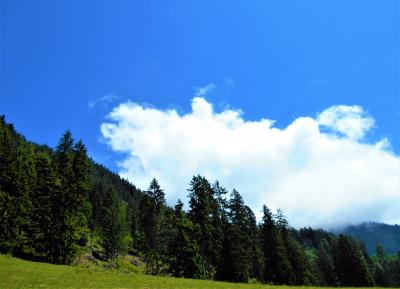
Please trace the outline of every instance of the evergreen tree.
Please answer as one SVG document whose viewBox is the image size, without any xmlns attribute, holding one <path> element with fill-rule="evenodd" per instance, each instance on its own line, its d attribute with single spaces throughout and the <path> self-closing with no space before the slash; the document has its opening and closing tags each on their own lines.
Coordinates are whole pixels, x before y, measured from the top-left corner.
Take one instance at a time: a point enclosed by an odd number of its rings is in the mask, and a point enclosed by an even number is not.
<svg viewBox="0 0 400 289">
<path fill-rule="evenodd" d="M 54 199 L 60 189 L 60 185 L 55 173 L 51 159 L 47 152 L 38 152 L 35 156 L 35 167 L 37 176 L 36 181 L 36 185 L 31 194 L 32 206 L 32 213 L 30 217 L 32 226 L 29 234 L 30 242 L 30 246 L 32 250 L 31 254 L 32 260 L 49 261 L 51 260 L 49 249 L 52 245 L 50 242 L 52 235 L 57 233 L 53 231 L 53 209 L 52 207 Z"/>
<path fill-rule="evenodd" d="M 153 178 L 151 182 L 148 190 L 147 193 L 150 198 L 154 203 L 155 206 L 156 214 L 160 214 L 161 210 L 166 206 L 165 195 L 164 191 L 161 188 L 156 178 Z"/>
<path fill-rule="evenodd" d="M 160 187 L 155 177 L 151 182 L 148 190 L 140 203 L 140 216 L 139 221 L 141 230 L 143 231 L 145 243 L 143 250 L 145 251 L 148 263 L 148 271 L 153 274 L 158 274 L 161 268 L 160 267 L 163 262 L 163 255 L 165 256 L 167 250 L 166 247 L 166 237 L 165 231 L 168 224 L 165 219 L 166 215 L 165 195 L 163 191 Z"/>
<path fill-rule="evenodd" d="M 221 246 L 219 262 L 214 278 L 218 280 L 234 280 L 233 272 L 234 270 L 232 266 L 233 265 L 231 251 L 231 241 L 232 237 L 230 233 L 231 229 L 231 225 L 229 222 L 229 213 L 228 211 L 229 207 L 229 203 L 226 197 L 228 191 L 223 187 L 217 181 L 213 184 L 212 189 L 218 205 L 218 213 L 220 222 L 219 226 L 223 232 L 223 236 Z"/>
<path fill-rule="evenodd" d="M 322 285 L 331 286 L 336 286 L 337 284 L 337 278 L 336 271 L 332 254 L 328 241 L 324 238 L 321 242 L 318 248 L 317 254 L 318 258 L 318 265 L 320 273 L 320 277 Z"/>
<path fill-rule="evenodd" d="M 337 264 L 336 266 L 341 287 L 342 286 L 370 286 L 374 285 L 373 279 L 369 271 L 364 257 L 358 249 L 352 242 L 350 238 L 340 234 L 338 241 L 337 254 Z"/>
<path fill-rule="evenodd" d="M 70 131 L 66 131 L 58 144 L 55 156 L 57 171 L 57 175 L 60 180 L 60 189 L 53 202 L 53 210 L 54 232 L 51 242 L 53 245 L 50 251 L 53 263 L 70 263 L 75 258 L 77 241 L 82 237 L 82 231 L 85 232 L 88 205 L 87 200 L 90 187 L 88 175 L 89 166 L 87 161 L 86 150 L 82 142 L 78 142 L 74 147 L 74 141 Z"/>
<path fill-rule="evenodd" d="M 189 194 L 189 203 L 190 207 L 189 216 L 194 225 L 199 227 L 198 243 L 200 247 L 200 251 L 203 261 L 204 270 L 207 278 L 213 279 L 220 261 L 220 256 L 223 239 L 223 234 L 219 214 L 219 208 L 217 199 L 215 198 L 213 189 L 207 179 L 201 176 L 195 176 L 190 183 Z"/>
<path fill-rule="evenodd" d="M 263 215 L 261 227 L 261 232 L 262 244 L 264 259 L 264 281 L 276 284 L 290 284 L 294 278 L 291 265 L 287 256 L 288 256 L 281 234 L 274 221 L 272 212 L 264 204 L 263 209 Z"/>
<path fill-rule="evenodd" d="M 139 215 L 138 217 L 139 208 L 138 204 L 134 203 L 135 202 L 131 202 L 128 204 L 127 213 L 127 225 L 128 225 L 132 240 L 131 252 L 129 252 L 137 256 L 140 252 L 142 247 L 141 245 L 144 241 L 144 235 L 139 225 Z"/>
<path fill-rule="evenodd" d="M 256 218 L 252 210 L 247 206 L 245 206 L 245 211 L 248 222 L 249 227 L 248 228 L 248 232 L 250 244 L 251 264 L 251 277 L 254 278 L 260 282 L 263 282 L 264 263 L 263 258 L 260 235 L 259 229 L 257 225 Z"/>
<path fill-rule="evenodd" d="M 108 260 L 115 260 L 124 249 L 123 244 L 123 238 L 126 232 L 125 213 L 125 208 L 119 198 L 113 186 L 108 185 L 108 189 L 104 198 L 101 213 L 101 227 L 102 245 L 104 249 L 105 253 L 105 258 Z"/>
<path fill-rule="evenodd" d="M 74 146 L 74 160 L 73 164 L 74 176 L 74 195 L 72 198 L 74 202 L 74 206 L 76 209 L 75 219 L 76 223 L 76 229 L 74 237 L 78 245 L 82 246 L 86 245 L 89 239 L 89 234 L 88 221 L 90 217 L 91 211 L 91 206 L 89 200 L 89 193 L 92 189 L 92 185 L 90 177 L 90 168 L 89 159 L 87 155 L 87 150 L 81 139 Z"/>
<path fill-rule="evenodd" d="M 175 207 L 175 221 L 176 231 L 172 246 L 172 261 L 170 265 L 170 269 L 175 277 L 195 278 L 203 278 L 204 275 L 199 246 L 192 237 L 195 233 L 193 224 L 183 210 L 183 203 L 179 200 Z"/>
<path fill-rule="evenodd" d="M 235 190 L 233 190 L 231 199 L 229 203 L 229 218 L 231 224 L 227 233 L 230 235 L 230 253 L 232 265 L 231 281 L 238 281 L 242 282 L 246 281 L 251 277 L 252 261 L 252 252 L 251 231 L 250 222 L 247 209 L 240 194 Z"/>
<path fill-rule="evenodd" d="M 23 258 L 30 249 L 26 247 L 29 242 L 27 234 L 30 228 L 30 216 L 32 208 L 30 193 L 33 188 L 36 179 L 35 175 L 32 145 L 28 145 L 24 139 L 15 131 L 13 126 L 6 123 L 3 115 L 0 120 L 0 220 L 0 252 L 7 253 L 12 253 Z"/>
<path fill-rule="evenodd" d="M 291 278 L 287 282 L 298 285 L 307 284 L 311 284 L 313 281 L 310 265 L 306 256 L 305 251 L 301 244 L 296 240 L 292 234 L 292 231 L 290 231 L 289 224 L 283 210 L 278 209 L 275 218 L 276 225 L 282 237 L 283 242 L 287 252 L 287 257 L 291 265 L 292 272 L 290 274 Z"/>
<path fill-rule="evenodd" d="M 227 211 L 228 209 L 228 202 L 226 198 L 227 193 L 228 195 L 228 190 L 221 186 L 217 180 L 213 185 L 212 188 L 214 196 L 217 202 L 218 212 L 218 216 L 222 226 L 223 226 L 223 224 L 228 222 L 228 215 Z"/>
<path fill-rule="evenodd" d="M 285 243 L 287 250 L 288 258 L 290 262 L 292 269 L 292 276 L 291 284 L 298 285 L 310 285 L 315 282 L 314 277 L 311 272 L 311 266 L 306 256 L 305 251 L 302 245 L 294 238 L 290 232 L 285 236 L 284 244 Z"/>
<path fill-rule="evenodd" d="M 13 254 L 19 257 L 26 258 L 31 254 L 30 242 L 28 234 L 31 229 L 31 221 L 30 217 L 32 212 L 32 206 L 31 193 L 35 186 L 36 178 L 36 174 L 34 162 L 34 149 L 32 145 L 24 142 L 22 139 L 18 146 L 17 165 L 17 176 L 16 183 L 18 198 L 15 199 L 18 213 L 17 222 L 17 236 L 15 246 L 13 250 Z"/>
</svg>

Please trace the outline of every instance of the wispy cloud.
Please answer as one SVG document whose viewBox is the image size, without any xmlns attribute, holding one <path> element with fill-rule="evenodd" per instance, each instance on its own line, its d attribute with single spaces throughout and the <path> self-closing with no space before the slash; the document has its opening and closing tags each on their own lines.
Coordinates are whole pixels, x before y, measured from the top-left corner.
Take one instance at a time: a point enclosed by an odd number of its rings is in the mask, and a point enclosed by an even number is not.
<svg viewBox="0 0 400 289">
<path fill-rule="evenodd" d="M 284 209 L 291 223 L 297 227 L 307 225 L 326 226 L 371 220 L 393 223 L 400 222 L 400 176 L 399 156 L 388 150 L 388 139 L 371 144 L 361 140 L 373 126 L 373 118 L 359 106 L 333 106 L 314 116 L 299 117 L 283 129 L 273 127 L 274 121 L 264 118 L 257 121 L 249 121 L 244 119 L 240 110 L 228 108 L 220 112 L 215 112 L 212 103 L 198 96 L 192 99 L 192 111 L 181 115 L 175 109 L 163 110 L 129 102 L 118 105 L 109 115 L 109 121 L 101 125 L 102 135 L 114 151 L 126 153 L 126 157 L 120 164 L 120 174 L 142 188 L 147 188 L 152 177 L 157 177 L 167 193 L 168 200 L 172 205 L 178 198 L 185 199 L 188 183 L 193 175 L 202 174 L 211 180 L 218 180 L 230 189 L 235 188 L 244 195 L 246 201 L 257 214 L 264 203 L 274 209 L 279 208 Z M 204 95 L 210 88 L 202 88 L 197 95 Z"/>
<path fill-rule="evenodd" d="M 99 105 L 110 104 L 120 99 L 120 97 L 116 95 L 110 94 L 101 97 L 97 99 L 91 100 L 88 104 L 89 109 L 93 109 L 95 106 Z"/>
<path fill-rule="evenodd" d="M 216 88 L 216 85 L 212 83 L 202 87 L 194 87 L 195 97 L 204 97 L 212 90 Z"/>
<path fill-rule="evenodd" d="M 224 83 L 227 85 L 233 85 L 234 84 L 234 80 L 229 77 L 224 77 Z"/>
</svg>

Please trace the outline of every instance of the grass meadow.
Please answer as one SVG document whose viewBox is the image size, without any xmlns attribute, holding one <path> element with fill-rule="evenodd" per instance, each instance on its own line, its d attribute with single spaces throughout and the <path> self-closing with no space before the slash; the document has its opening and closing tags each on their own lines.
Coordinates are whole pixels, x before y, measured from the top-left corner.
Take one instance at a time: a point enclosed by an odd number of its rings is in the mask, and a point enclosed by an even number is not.
<svg viewBox="0 0 400 289">
<path fill-rule="evenodd" d="M 228 283 L 204 280 L 199 280 L 165 277 L 152 276 L 139 273 L 125 273 L 118 271 L 90 268 L 79 266 L 56 265 L 26 261 L 15 258 L 5 255 L 0 255 L 0 289 L 29 288 L 76 288 L 87 289 L 98 288 L 117 289 L 129 288 L 152 289 L 226 289 L 230 288 L 239 289 L 267 289 L 278 288 L 282 289 L 289 288 L 314 288 L 312 287 L 273 286 L 269 285 Z"/>
</svg>

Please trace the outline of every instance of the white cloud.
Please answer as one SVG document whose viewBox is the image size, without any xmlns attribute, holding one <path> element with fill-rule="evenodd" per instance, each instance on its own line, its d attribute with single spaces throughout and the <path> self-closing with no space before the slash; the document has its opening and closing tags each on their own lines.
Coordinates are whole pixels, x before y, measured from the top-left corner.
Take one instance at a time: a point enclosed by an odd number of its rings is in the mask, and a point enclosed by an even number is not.
<svg viewBox="0 0 400 289">
<path fill-rule="evenodd" d="M 101 125 L 102 135 L 114 151 L 124 153 L 125 157 L 120 164 L 121 174 L 143 189 L 147 188 L 152 177 L 156 177 L 167 192 L 167 199 L 172 206 L 178 198 L 186 200 L 188 184 L 192 176 L 198 174 L 204 175 L 211 181 L 217 180 L 229 189 L 236 188 L 256 213 L 260 212 L 263 202 L 273 209 L 283 208 L 291 224 L 298 226 L 327 226 L 371 220 L 393 223 L 400 222 L 400 157 L 387 150 L 388 140 L 383 140 L 377 143 L 359 143 L 360 139 L 373 127 L 373 119 L 357 106 L 335 106 L 327 109 L 315 117 L 299 117 L 286 128 L 280 129 L 273 127 L 274 121 L 265 118 L 258 121 L 248 121 L 243 118 L 240 110 L 226 109 L 221 112 L 215 112 L 211 103 L 198 96 L 192 99 L 192 111 L 181 116 L 175 109 L 165 110 L 147 107 L 131 102 L 119 104 L 109 115 L 109 121 Z M 320 131 L 320 125 L 343 134 L 340 138 L 332 131 Z"/>
<path fill-rule="evenodd" d="M 338 132 L 353 140 L 358 140 L 364 137 L 365 133 L 369 131 L 373 127 L 375 123 L 373 118 L 364 112 L 363 108 L 359 106 L 353 106 L 339 105 L 337 106 L 333 106 L 327 109 L 318 115 L 318 123 L 321 125 Z"/>
</svg>

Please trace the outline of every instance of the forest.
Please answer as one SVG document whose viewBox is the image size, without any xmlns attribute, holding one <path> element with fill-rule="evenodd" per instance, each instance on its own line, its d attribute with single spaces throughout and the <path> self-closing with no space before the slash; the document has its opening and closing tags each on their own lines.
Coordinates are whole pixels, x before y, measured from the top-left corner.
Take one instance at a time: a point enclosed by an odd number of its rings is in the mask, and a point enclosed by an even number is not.
<svg viewBox="0 0 400 289">
<path fill-rule="evenodd" d="M 147 274 L 239 282 L 255 282 L 271 284 L 331 286 L 373 286 L 400 287 L 400 252 L 387 254 L 384 247 L 378 244 L 374 254 L 369 254 L 364 242 L 344 234 L 335 235 L 320 229 L 307 228 L 293 229 L 281 209 L 273 213 L 266 204 L 262 206 L 262 219 L 258 221 L 253 211 L 245 204 L 241 194 L 237 190 L 228 191 L 217 181 L 213 183 L 199 175 L 193 177 L 188 184 L 188 210 L 184 209 L 183 201 L 178 199 L 174 207 L 166 205 L 165 193 L 155 178 L 150 182 L 148 190 L 142 191 L 126 180 L 90 159 L 83 141 L 74 139 L 70 131 L 65 131 L 55 149 L 26 140 L 2 115 L 0 123 L 0 252 L 28 260 L 59 264 L 72 264 L 85 248 L 89 248 L 94 258 L 113 263 L 119 256 L 127 254 L 137 256 L 145 260 Z"/>
</svg>

